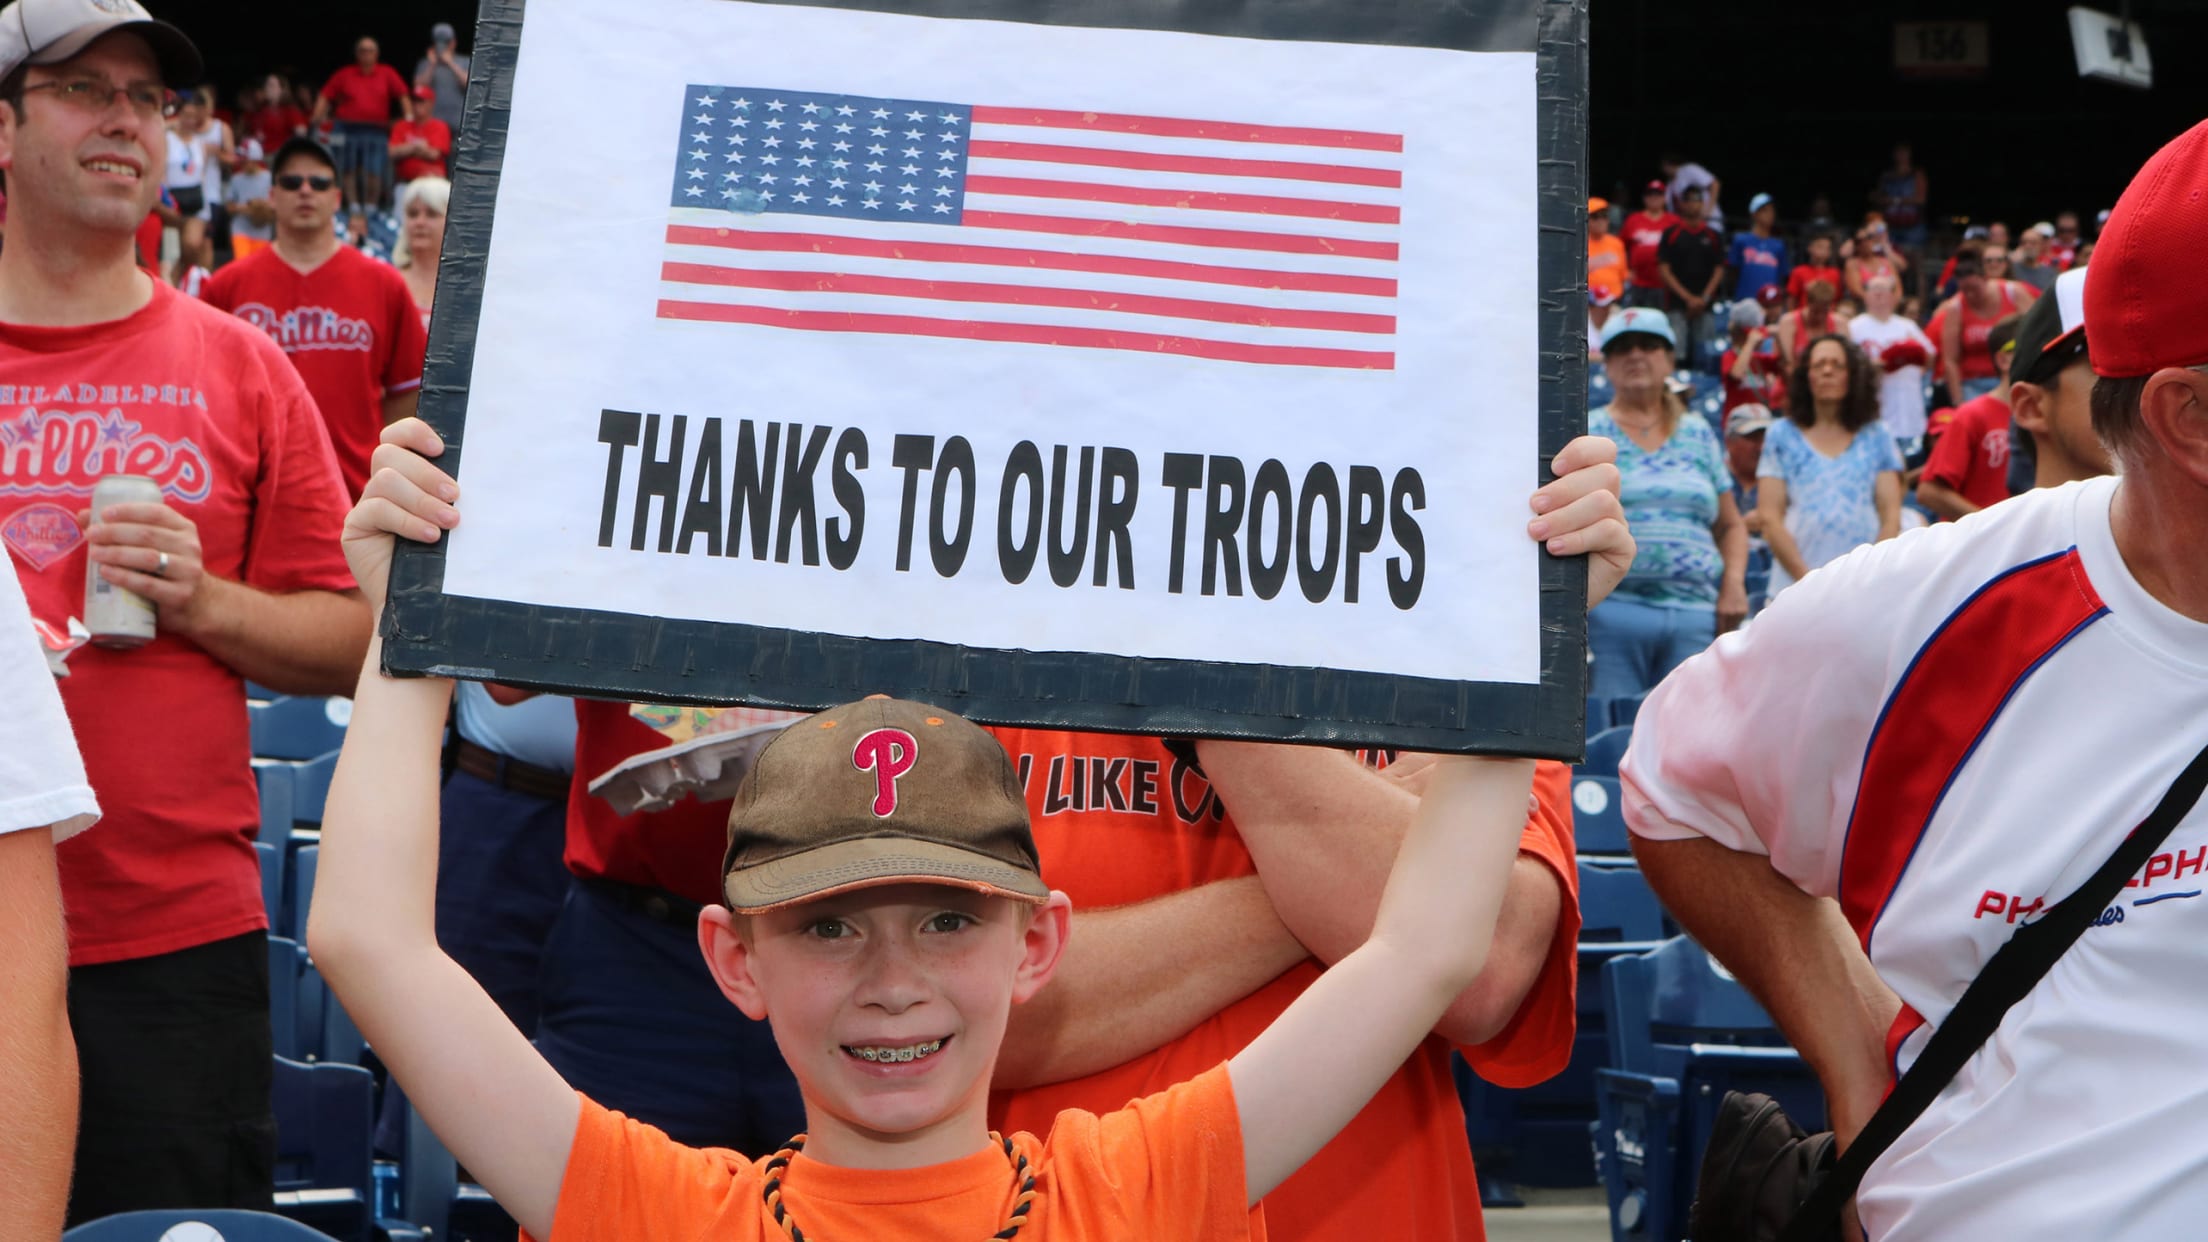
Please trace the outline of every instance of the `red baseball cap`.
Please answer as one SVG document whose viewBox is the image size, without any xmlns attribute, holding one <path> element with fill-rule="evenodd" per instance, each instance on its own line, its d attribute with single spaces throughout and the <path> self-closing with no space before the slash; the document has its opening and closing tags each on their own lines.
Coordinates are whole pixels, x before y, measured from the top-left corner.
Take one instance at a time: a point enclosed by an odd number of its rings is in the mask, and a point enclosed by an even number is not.
<svg viewBox="0 0 2208 1242">
<path fill-rule="evenodd" d="M 2084 298 L 2085 322 L 2091 325 L 2091 364 L 2097 376 L 2136 378 L 2166 367 L 2185 367 L 2208 363 L 2208 285 L 2198 278 L 2197 256 L 2208 252 L 2208 122 L 2202 122 L 2162 148 L 2136 174 L 2112 211 L 2087 270 Z"/>
</svg>

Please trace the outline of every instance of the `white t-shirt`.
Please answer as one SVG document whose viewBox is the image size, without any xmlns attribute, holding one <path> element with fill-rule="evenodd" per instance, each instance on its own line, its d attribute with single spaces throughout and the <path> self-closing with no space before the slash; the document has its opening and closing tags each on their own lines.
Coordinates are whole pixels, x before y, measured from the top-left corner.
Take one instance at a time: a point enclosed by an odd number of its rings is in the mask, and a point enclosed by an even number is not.
<svg viewBox="0 0 2208 1242">
<path fill-rule="evenodd" d="M 1883 374 L 1880 391 L 1881 420 L 1897 440 L 1905 443 L 1921 439 L 1928 427 L 1924 380 L 1926 367 L 1911 364 Z M 1929 361 L 1937 349 L 1913 321 L 1896 313 L 1882 322 L 1866 312 L 1849 321 L 1848 336 L 1864 349 L 1874 364 L 1878 364 L 1886 347 L 1906 341 L 1915 341 L 1924 347 Z"/>
<path fill-rule="evenodd" d="M 2124 568 L 2108 523 L 2113 477 L 2030 493 L 1966 518 L 1859 550 L 1821 569 L 1664 681 L 1642 707 L 1621 773 L 1625 816 L 1634 833 L 1656 839 L 1704 838 L 1761 855 L 1807 893 L 1838 898 L 1880 975 L 1904 1001 L 1897 1063 L 1906 1069 L 1984 963 L 2015 929 L 2065 896 L 2102 864 L 2208 740 L 2208 628 L 2153 600 Z M 1926 1112 L 1869 1170 L 1858 1201 L 1869 1236 L 1888 1242 L 1962 1238 L 2090 1238 L 2148 1242 L 2199 1236 L 2208 1214 L 2208 1078 L 2197 1045 L 2208 1024 L 2208 988 L 2201 985 L 2208 920 L 2208 804 L 2182 821 L 2118 903 L 2068 951 Z"/>
<path fill-rule="evenodd" d="M 6 571 L 0 574 L 0 702 L 6 709 L 0 711 L 0 834 L 52 825 L 57 843 L 93 824 L 100 813 L 44 653 L 37 638 L 11 556 Z"/>
</svg>

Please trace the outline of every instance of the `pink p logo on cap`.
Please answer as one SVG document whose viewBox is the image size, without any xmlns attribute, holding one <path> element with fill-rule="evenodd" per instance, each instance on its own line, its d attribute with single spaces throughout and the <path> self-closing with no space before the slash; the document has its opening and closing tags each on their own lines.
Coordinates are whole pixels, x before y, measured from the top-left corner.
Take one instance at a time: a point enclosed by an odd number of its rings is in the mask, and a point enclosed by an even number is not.
<svg viewBox="0 0 2208 1242">
<path fill-rule="evenodd" d="M 895 811 L 897 804 L 897 780 L 914 766 L 917 754 L 917 741 L 908 731 L 892 728 L 881 728 L 869 732 L 858 739 L 853 752 L 853 765 L 860 771 L 872 770 L 875 774 L 877 792 L 871 807 L 875 817 L 886 818 Z"/>
</svg>

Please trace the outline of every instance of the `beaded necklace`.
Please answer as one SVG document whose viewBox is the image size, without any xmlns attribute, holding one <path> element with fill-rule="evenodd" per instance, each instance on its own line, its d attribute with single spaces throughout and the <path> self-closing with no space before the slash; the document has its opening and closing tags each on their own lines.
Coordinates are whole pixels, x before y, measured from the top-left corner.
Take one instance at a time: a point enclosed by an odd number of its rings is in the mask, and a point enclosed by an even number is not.
<svg viewBox="0 0 2208 1242">
<path fill-rule="evenodd" d="M 784 1203 L 781 1191 L 783 1178 L 794 1156 L 803 1150 L 807 1136 L 800 1133 L 763 1166 L 766 1177 L 762 1191 L 764 1203 L 791 1242 L 807 1242 L 807 1237 L 799 1228 Z M 1036 1194 L 1036 1180 L 1025 1155 L 1018 1152 L 1011 1141 L 992 1130 L 989 1137 L 1002 1148 L 1013 1167 L 1013 1178 L 1017 1191 L 1016 1199 L 1003 1228 L 988 1237 L 994 1241 L 1014 1238 L 1026 1222 Z"/>
</svg>

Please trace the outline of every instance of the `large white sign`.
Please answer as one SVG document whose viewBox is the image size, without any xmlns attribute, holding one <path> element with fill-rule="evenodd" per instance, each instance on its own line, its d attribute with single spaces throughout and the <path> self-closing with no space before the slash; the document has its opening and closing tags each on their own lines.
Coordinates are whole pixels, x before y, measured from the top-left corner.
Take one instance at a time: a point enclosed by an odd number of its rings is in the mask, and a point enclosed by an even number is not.
<svg viewBox="0 0 2208 1242">
<path fill-rule="evenodd" d="M 450 547 L 443 588 L 450 595 L 867 637 L 1528 683 L 1540 680 L 1537 548 L 1523 533 L 1537 452 L 1535 56 L 925 18 L 728 0 L 567 0 L 532 8 L 521 40 L 468 392 L 462 472 L 468 520 Z"/>
</svg>

